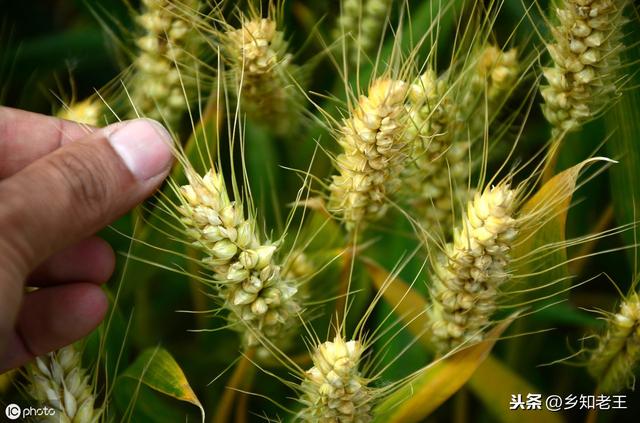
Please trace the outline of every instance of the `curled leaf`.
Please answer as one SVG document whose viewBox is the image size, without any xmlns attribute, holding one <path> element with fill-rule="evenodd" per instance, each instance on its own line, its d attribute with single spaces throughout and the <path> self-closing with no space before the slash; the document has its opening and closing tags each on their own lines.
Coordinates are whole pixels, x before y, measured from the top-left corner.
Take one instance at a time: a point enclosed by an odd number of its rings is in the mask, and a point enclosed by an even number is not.
<svg viewBox="0 0 640 423">
<path fill-rule="evenodd" d="M 135 361 L 118 379 L 132 379 L 136 381 L 141 385 L 145 385 L 155 391 L 178 400 L 195 405 L 200 411 L 203 423 L 205 418 L 205 412 L 203 407 L 190 385 L 184 373 L 178 364 L 174 359 L 169 352 L 161 348 L 152 348 L 142 352 Z"/>
<path fill-rule="evenodd" d="M 613 162 L 605 157 L 596 157 L 584 161 L 555 175 L 524 203 L 518 214 L 534 220 L 532 224 L 523 225 L 518 235 L 519 242 L 513 247 L 511 255 L 514 266 L 512 282 L 508 285 L 507 290 L 523 292 L 522 301 L 552 298 L 557 301 L 557 295 L 566 291 L 570 283 L 566 249 L 564 245 L 567 215 L 579 176 L 587 166 L 596 162 Z"/>
</svg>

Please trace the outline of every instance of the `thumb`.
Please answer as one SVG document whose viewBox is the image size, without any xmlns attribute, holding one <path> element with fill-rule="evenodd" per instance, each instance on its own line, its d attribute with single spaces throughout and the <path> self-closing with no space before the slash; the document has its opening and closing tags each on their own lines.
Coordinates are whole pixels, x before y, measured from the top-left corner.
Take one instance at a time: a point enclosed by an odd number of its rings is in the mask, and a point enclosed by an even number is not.
<svg viewBox="0 0 640 423">
<path fill-rule="evenodd" d="M 34 162 L 6 180 L 0 182 L 0 266 L 12 271 L 9 279 L 22 281 L 34 267 L 53 253 L 93 234 L 113 221 L 150 195 L 168 174 L 172 161 L 171 138 L 168 132 L 157 122 L 145 119 L 139 119 L 115 124 L 94 132 L 84 138 L 68 144 Z"/>
</svg>

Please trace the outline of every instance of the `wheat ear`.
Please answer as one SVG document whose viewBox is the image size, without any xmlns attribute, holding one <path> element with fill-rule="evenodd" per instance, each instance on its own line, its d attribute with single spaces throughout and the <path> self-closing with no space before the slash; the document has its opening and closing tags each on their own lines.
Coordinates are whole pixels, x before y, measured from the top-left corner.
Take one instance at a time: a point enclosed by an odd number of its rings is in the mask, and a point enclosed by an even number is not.
<svg viewBox="0 0 640 423">
<path fill-rule="evenodd" d="M 337 20 L 337 28 L 334 29 L 334 36 L 337 38 L 349 32 L 358 27 L 362 12 L 363 0 L 342 0 L 341 5 L 340 14 Z M 348 44 L 351 41 L 347 41 Z"/>
<path fill-rule="evenodd" d="M 544 68 L 543 72 L 548 84 L 540 88 L 544 99 L 543 112 L 547 119 L 553 126 L 556 133 L 575 131 L 585 122 L 595 117 L 610 102 L 617 90 L 615 70 L 620 64 L 620 53 L 623 48 L 622 39 L 623 35 L 622 28 L 626 20 L 621 12 L 629 2 L 625 0 L 563 0 L 556 10 L 558 24 L 550 28 L 555 40 L 547 47 L 553 61 L 553 67 Z"/>
<path fill-rule="evenodd" d="M 294 322 L 300 309 L 296 296 L 297 288 L 293 281 L 282 277 L 281 266 L 275 262 L 274 255 L 278 246 L 269 242 L 261 242 L 257 234 L 255 219 L 245 218 L 242 203 L 230 201 L 222 175 L 211 169 L 203 178 L 191 171 L 189 175 L 189 184 L 181 187 L 181 219 L 193 244 L 205 254 L 202 263 L 214 272 L 215 282 L 225 308 L 230 311 L 229 319 L 243 334 L 243 342 L 248 348 L 260 344 L 256 334 L 260 334 L 273 340 L 284 340 L 296 326 Z"/>
<path fill-rule="evenodd" d="M 334 32 L 335 38 L 349 34 L 349 38 L 345 40 L 346 54 L 350 63 L 356 65 L 363 61 L 361 57 L 363 53 L 366 54 L 372 52 L 374 47 L 378 45 L 380 36 L 383 30 L 387 13 L 392 2 L 391 0 L 346 0 L 342 2 L 341 12 L 337 21 L 337 27 Z"/>
<path fill-rule="evenodd" d="M 60 118 L 77 122 L 93 126 L 100 126 L 100 120 L 104 112 L 104 106 L 102 102 L 93 98 L 89 98 L 82 101 L 72 103 L 60 109 L 56 115 Z"/>
<path fill-rule="evenodd" d="M 136 109 L 130 113 L 131 117 L 137 117 L 137 113 L 150 118 L 165 122 L 169 127 L 178 124 L 187 107 L 184 89 L 190 85 L 183 74 L 184 63 L 190 61 L 197 52 L 199 42 L 187 11 L 197 11 L 200 3 L 196 0 L 191 0 L 179 6 L 168 0 L 142 0 L 143 12 L 135 18 L 143 33 L 136 41 L 139 52 L 134 61 L 134 71 L 130 92 L 131 100 Z"/>
<path fill-rule="evenodd" d="M 240 97 L 242 109 L 251 119 L 269 126 L 278 134 L 285 134 L 295 128 L 299 122 L 302 96 L 297 86 L 300 73 L 299 67 L 292 63 L 292 55 L 287 51 L 288 47 L 283 32 L 277 29 L 277 23 L 274 19 L 257 17 L 250 19 L 243 19 L 241 28 L 228 30 L 223 38 L 227 59 Z"/>
<path fill-rule="evenodd" d="M 491 119 L 499 110 L 504 103 L 516 84 L 520 75 L 520 66 L 517 49 L 511 49 L 507 51 L 503 51 L 495 45 L 487 45 L 479 53 L 468 85 L 465 89 L 467 95 L 463 97 L 460 109 L 463 113 L 462 119 L 467 122 L 468 132 L 473 138 L 482 136 L 487 125 L 486 118 Z"/>
<path fill-rule="evenodd" d="M 312 352 L 313 367 L 305 373 L 305 377 L 301 386 L 302 395 L 299 401 L 303 404 L 303 408 L 298 414 L 298 420 L 306 422 L 343 422 L 364 423 L 371 422 L 372 390 L 368 386 L 368 380 L 364 378 L 359 369 L 360 360 L 364 350 L 363 344 L 356 340 L 345 341 L 341 336 L 336 336 L 332 342 L 328 341 L 317 346 Z"/>
<path fill-rule="evenodd" d="M 359 30 L 358 36 L 356 40 L 358 46 L 362 51 L 367 52 L 372 51 L 374 47 L 378 45 L 379 40 L 378 39 L 384 27 L 384 23 L 387 12 L 392 2 L 391 0 L 367 0 L 363 8 L 363 12 L 362 21 Z"/>
<path fill-rule="evenodd" d="M 432 305 L 428 312 L 432 326 L 434 342 L 440 352 L 445 352 L 464 343 L 473 343 L 482 339 L 482 332 L 490 322 L 490 318 L 495 309 L 501 285 L 509 278 L 508 268 L 510 261 L 509 253 L 517 235 L 517 221 L 514 217 L 517 193 L 504 183 L 480 193 L 476 193 L 472 201 L 469 201 L 462 225 L 454 231 L 454 239 L 452 243 L 447 244 L 444 252 L 439 252 L 433 263 L 432 282 L 430 289 Z"/>
<path fill-rule="evenodd" d="M 460 126 L 456 119 L 458 107 L 448 93 L 448 85 L 445 80 L 439 79 L 433 70 L 427 70 L 411 87 L 409 91 L 407 110 L 410 119 L 405 136 L 410 146 L 410 160 L 404 170 L 402 196 L 408 199 L 413 214 L 425 230 L 430 231 L 442 228 L 450 228 L 453 224 L 451 188 L 460 185 L 466 187 L 468 143 L 456 142 L 456 134 Z"/>
<path fill-rule="evenodd" d="M 304 280 L 313 274 L 316 269 L 314 262 L 301 250 L 294 250 L 287 258 L 287 259 L 283 264 L 282 274 L 284 278 L 295 280 Z"/>
<path fill-rule="evenodd" d="M 16 371 L 14 370 L 15 371 L 10 371 L 0 374 L 0 394 L 5 394 L 11 387 L 13 383 L 15 377 Z"/>
<path fill-rule="evenodd" d="M 588 364 L 589 370 L 598 381 L 600 390 L 604 392 L 617 392 L 633 385 L 634 379 L 633 372 L 640 360 L 640 296 L 635 293 L 621 303 L 618 313 L 612 315 L 608 322 L 606 333 L 600 340 L 598 347 L 593 353 Z"/>
<path fill-rule="evenodd" d="M 50 423 L 93 423 L 99 421 L 102 413 L 101 409 L 95 406 L 96 399 L 94 391 L 89 382 L 89 377 L 82 365 L 80 352 L 75 346 L 71 345 L 57 351 L 38 358 L 32 363 L 27 366 L 27 376 L 29 383 L 27 391 L 38 403 L 56 409 L 55 415 L 50 417 Z"/>
<path fill-rule="evenodd" d="M 329 202 L 329 209 L 342 215 L 348 229 L 352 229 L 360 222 L 377 219 L 384 215 L 387 207 L 387 195 L 396 191 L 400 183 L 400 173 L 406 154 L 407 143 L 404 137 L 407 121 L 404 103 L 408 87 L 404 82 L 387 78 L 379 78 L 372 83 L 366 96 L 361 96 L 358 103 L 344 122 L 338 137 L 338 141 L 343 151 L 337 158 L 335 164 L 340 174 L 334 176 L 330 186 L 331 194 Z"/>
</svg>

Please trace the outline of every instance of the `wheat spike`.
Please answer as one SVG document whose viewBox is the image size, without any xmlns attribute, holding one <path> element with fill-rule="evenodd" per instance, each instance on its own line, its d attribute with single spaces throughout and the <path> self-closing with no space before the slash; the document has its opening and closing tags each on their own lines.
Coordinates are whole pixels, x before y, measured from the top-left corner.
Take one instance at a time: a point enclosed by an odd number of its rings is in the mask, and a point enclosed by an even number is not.
<svg viewBox="0 0 640 423">
<path fill-rule="evenodd" d="M 494 45 L 487 45 L 480 51 L 472 73 L 468 87 L 465 87 L 466 95 L 462 101 L 460 109 L 463 114 L 462 119 L 467 122 L 468 132 L 472 138 L 483 136 L 486 125 L 485 118 L 491 119 L 503 104 L 520 77 L 520 66 L 517 49 L 511 49 L 506 52 Z"/>
<path fill-rule="evenodd" d="M 359 32 L 356 41 L 359 48 L 365 52 L 370 52 L 374 47 L 378 45 L 379 40 L 378 39 L 384 27 L 384 21 L 389 7 L 392 2 L 391 0 L 367 0 L 364 6 L 362 20 Z"/>
<path fill-rule="evenodd" d="M 261 242 L 257 234 L 255 219 L 244 217 L 242 204 L 230 201 L 222 175 L 210 170 L 204 177 L 191 173 L 189 177 L 190 184 L 181 187 L 182 204 L 179 208 L 188 236 L 193 240 L 193 245 L 205 253 L 202 263 L 213 271 L 218 293 L 223 299 L 224 307 L 230 311 L 229 319 L 243 332 L 243 344 L 250 347 L 259 345 L 257 333 L 273 339 L 284 339 L 297 326 L 293 324 L 300 309 L 297 299 L 297 286 L 293 281 L 282 277 L 281 268 L 273 259 L 278 245 L 268 242 Z M 245 325 L 251 329 L 245 331 Z"/>
<path fill-rule="evenodd" d="M 227 30 L 224 39 L 227 59 L 240 96 L 242 110 L 247 113 L 248 117 L 269 126 L 278 134 L 287 134 L 299 124 L 301 95 L 295 83 L 300 77 L 300 68 L 292 63 L 292 55 L 287 51 L 288 45 L 282 31 L 278 30 L 276 21 L 270 18 L 243 19 L 241 28 Z"/>
<path fill-rule="evenodd" d="M 337 20 L 337 27 L 334 31 L 334 36 L 337 38 L 350 31 L 358 27 L 362 12 L 363 0 L 342 0 L 341 5 L 340 14 Z"/>
<path fill-rule="evenodd" d="M 483 134 L 486 126 L 485 109 L 489 118 L 500 108 L 518 78 L 519 65 L 515 48 L 504 53 L 497 46 L 489 45 L 482 49 L 473 65 L 470 75 L 458 89 L 462 92 L 460 98 L 445 77 L 438 77 L 434 70 L 428 69 L 410 86 L 407 109 L 410 119 L 406 133 L 406 137 L 411 146 L 411 161 L 405 169 L 403 175 L 405 184 L 402 195 L 409 202 L 412 212 L 425 231 L 441 231 L 448 236 L 453 223 L 453 207 L 457 204 L 464 204 L 469 197 L 467 182 L 469 175 L 469 149 L 474 141 Z"/>
<path fill-rule="evenodd" d="M 604 392 L 618 392 L 628 387 L 632 387 L 634 380 L 633 372 L 640 360 L 640 296 L 636 292 L 621 303 L 618 313 L 612 315 L 608 322 L 606 333 L 600 340 L 598 347 L 593 353 L 588 364 L 589 370 L 599 382 L 599 389 Z"/>
<path fill-rule="evenodd" d="M 301 250 L 294 250 L 287 258 L 287 259 L 283 265 L 282 275 L 287 279 L 298 280 L 302 280 L 313 274 L 316 268 L 312 260 Z"/>
<path fill-rule="evenodd" d="M 306 372 L 301 387 L 303 394 L 299 401 L 303 404 L 303 408 L 298 414 L 298 420 L 306 422 L 342 422 L 365 423 L 372 421 L 371 409 L 372 405 L 372 390 L 367 386 L 368 380 L 364 378 L 359 370 L 360 359 L 364 349 L 362 344 L 356 340 L 346 341 L 337 335 L 332 342 L 328 341 L 317 346 L 312 353 L 313 367 Z"/>
<path fill-rule="evenodd" d="M 17 371 L 9 371 L 2 374 L 0 374 L 0 394 L 4 394 L 11 388 L 16 372 Z"/>
<path fill-rule="evenodd" d="M 101 409 L 95 406 L 96 399 L 92 388 L 89 383 L 89 377 L 82 365 L 80 352 L 75 346 L 71 345 L 45 356 L 36 358 L 35 362 L 27 365 L 27 375 L 29 382 L 28 391 L 31 396 L 42 405 L 54 408 L 56 411 L 55 415 L 47 417 L 51 423 L 93 423 L 99 421 L 102 413 Z"/>
<path fill-rule="evenodd" d="M 99 126 L 101 117 L 104 112 L 103 103 L 92 98 L 89 98 L 79 102 L 73 102 L 69 105 L 60 109 L 57 114 L 57 117 L 93 126 Z"/>
<path fill-rule="evenodd" d="M 344 41 L 347 48 L 346 53 L 351 64 L 356 65 L 362 61 L 362 54 L 368 54 L 378 45 L 380 36 L 383 30 L 388 9 L 393 2 L 390 0 L 346 0 L 342 2 L 341 13 L 338 18 L 337 23 L 337 27 L 334 32 L 336 38 L 346 35 L 349 37 Z"/>
<path fill-rule="evenodd" d="M 516 203 L 516 191 L 511 189 L 504 183 L 481 193 L 476 193 L 472 201 L 469 201 L 462 225 L 454 231 L 454 241 L 446 245 L 445 252 L 439 252 L 433 263 L 432 282 L 430 289 L 432 305 L 428 312 L 432 327 L 435 343 L 440 352 L 445 352 L 464 343 L 473 343 L 482 339 L 482 330 L 486 328 L 496 307 L 496 301 L 501 286 L 509 277 L 508 268 L 510 260 L 509 254 L 517 234 L 517 221 L 513 216 Z"/>
<path fill-rule="evenodd" d="M 404 104 L 407 91 L 407 84 L 401 81 L 387 78 L 379 78 L 372 83 L 367 96 L 361 96 L 349 118 L 345 119 L 338 138 L 339 143 L 343 151 L 338 157 L 335 164 L 340 174 L 334 176 L 330 187 L 331 193 L 329 209 L 341 214 L 348 228 L 352 229 L 358 224 L 366 220 L 374 220 L 383 216 L 386 210 L 386 196 L 396 191 L 400 183 L 400 173 L 406 154 L 407 143 L 404 137 L 407 120 Z"/>
<path fill-rule="evenodd" d="M 429 231 L 441 228 L 451 228 L 453 221 L 451 187 L 466 186 L 466 180 L 468 175 L 467 154 L 469 143 L 456 141 L 456 134 L 460 126 L 456 119 L 458 107 L 449 94 L 446 81 L 438 78 L 433 70 L 427 70 L 411 87 L 409 92 L 407 110 L 410 120 L 406 133 L 407 142 L 411 145 L 410 152 L 411 160 L 403 171 L 403 185 L 402 196 L 408 199 L 412 211 L 425 230 Z"/>
<path fill-rule="evenodd" d="M 585 122 L 593 118 L 608 104 L 617 91 L 615 70 L 620 64 L 620 53 L 623 48 L 622 39 L 622 28 L 626 20 L 622 13 L 628 0 L 563 0 L 556 10 L 558 24 L 550 28 L 555 40 L 547 47 L 553 61 L 553 66 L 544 68 L 543 72 L 548 84 L 541 87 L 541 93 L 545 101 L 543 108 L 544 115 L 553 126 L 556 133 L 575 131 Z"/>
<path fill-rule="evenodd" d="M 178 124 L 187 107 L 183 88 L 190 85 L 184 74 L 186 68 L 183 63 L 193 61 L 192 55 L 197 54 L 199 42 L 187 11 L 197 11 L 200 3 L 196 0 L 190 0 L 179 5 L 168 0 L 142 0 L 143 12 L 135 18 L 143 33 L 136 41 L 139 52 L 134 61 L 134 72 L 130 90 L 131 100 L 135 108 L 130 114 L 132 118 L 137 117 L 136 110 L 143 116 L 164 122 L 171 127 Z"/>
</svg>

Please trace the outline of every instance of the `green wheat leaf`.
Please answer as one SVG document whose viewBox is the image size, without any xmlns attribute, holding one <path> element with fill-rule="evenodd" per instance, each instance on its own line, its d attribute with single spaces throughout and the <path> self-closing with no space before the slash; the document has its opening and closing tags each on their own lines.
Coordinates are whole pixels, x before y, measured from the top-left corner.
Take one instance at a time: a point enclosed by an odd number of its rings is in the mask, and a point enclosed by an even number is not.
<svg viewBox="0 0 640 423">
<path fill-rule="evenodd" d="M 152 404 L 157 405 L 158 409 L 149 406 L 148 401 L 152 396 L 144 392 L 143 387 L 147 387 L 159 394 L 184 402 L 192 404 L 198 408 L 203 422 L 205 418 L 205 412 L 203 407 L 190 385 L 183 371 L 169 352 L 160 348 L 152 348 L 142 352 L 134 362 L 118 379 L 116 383 L 116 389 L 121 388 L 128 392 L 132 392 L 123 387 L 127 379 L 134 381 L 135 389 L 133 390 L 132 405 L 136 407 L 140 406 L 144 407 L 143 414 L 149 414 L 160 421 L 169 421 L 170 416 L 180 413 L 176 410 L 172 410 L 169 415 L 163 415 L 168 407 L 155 399 Z M 141 392 L 143 396 L 136 398 Z M 183 415 L 181 420 L 185 420 Z M 129 384 L 129 388 L 133 385 Z"/>
</svg>

